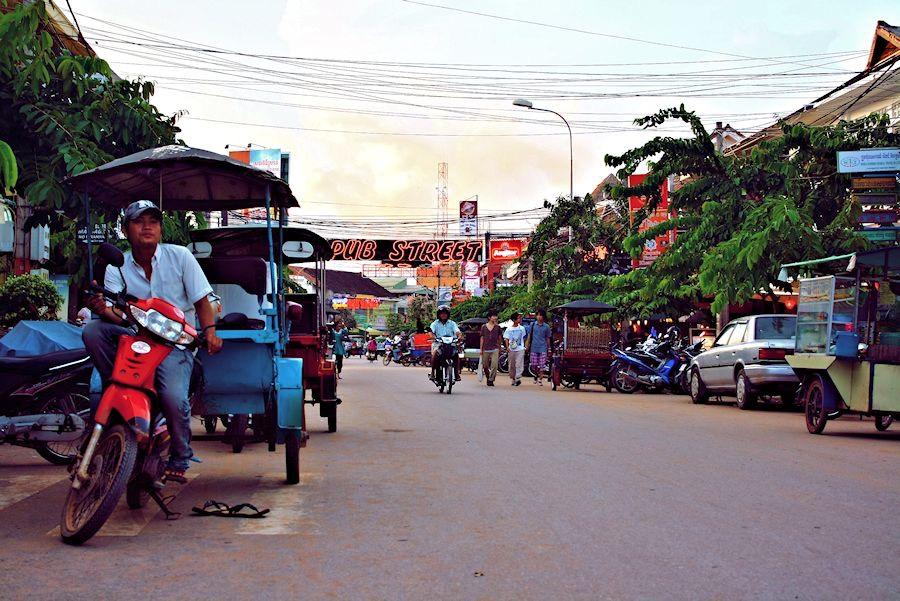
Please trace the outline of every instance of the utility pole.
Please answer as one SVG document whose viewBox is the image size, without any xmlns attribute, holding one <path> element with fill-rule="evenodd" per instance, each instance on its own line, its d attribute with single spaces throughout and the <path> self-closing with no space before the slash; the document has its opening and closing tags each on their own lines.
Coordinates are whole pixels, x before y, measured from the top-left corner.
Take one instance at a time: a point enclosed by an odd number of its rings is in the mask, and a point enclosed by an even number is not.
<svg viewBox="0 0 900 601">
<path fill-rule="evenodd" d="M 439 239 L 446 239 L 448 228 L 448 199 L 449 195 L 448 190 L 449 186 L 448 181 L 448 163 L 442 161 L 438 166 L 437 204 L 438 222 L 436 226 L 436 237 Z"/>
</svg>

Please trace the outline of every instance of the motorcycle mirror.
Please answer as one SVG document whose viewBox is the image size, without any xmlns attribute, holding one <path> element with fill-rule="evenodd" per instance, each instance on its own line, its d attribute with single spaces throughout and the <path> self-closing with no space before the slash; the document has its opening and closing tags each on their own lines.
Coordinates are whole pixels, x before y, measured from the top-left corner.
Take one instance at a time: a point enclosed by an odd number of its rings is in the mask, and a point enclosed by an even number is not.
<svg viewBox="0 0 900 601">
<path fill-rule="evenodd" d="M 99 245 L 98 254 L 99 259 L 103 264 L 112 265 L 116 267 L 122 267 L 124 264 L 124 253 L 111 243 L 105 242 Z"/>
</svg>

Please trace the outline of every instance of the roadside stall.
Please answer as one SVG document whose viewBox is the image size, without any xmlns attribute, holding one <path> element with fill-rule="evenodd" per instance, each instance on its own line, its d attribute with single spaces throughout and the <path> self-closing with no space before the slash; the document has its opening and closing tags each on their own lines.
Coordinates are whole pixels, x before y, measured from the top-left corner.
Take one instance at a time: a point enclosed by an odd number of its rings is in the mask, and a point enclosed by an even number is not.
<svg viewBox="0 0 900 601">
<path fill-rule="evenodd" d="M 608 322 L 588 326 L 583 323 L 585 317 L 616 311 L 615 307 L 602 302 L 584 299 L 570 302 L 550 309 L 555 315 L 562 314 L 561 328 L 554 328 L 554 345 L 551 369 L 551 379 L 554 391 L 560 386 L 579 389 L 581 384 L 593 379 L 606 388 L 607 392 L 612 391 L 611 370 L 614 358 L 612 353 L 613 339 L 613 331 L 612 324 Z"/>
<path fill-rule="evenodd" d="M 885 431 L 896 418 L 900 417 L 900 263 L 900 245 L 886 248 L 785 265 L 789 272 L 829 274 L 800 279 L 795 352 L 786 359 L 802 381 L 801 397 L 805 405 L 806 423 L 810 433 L 820 434 L 827 422 L 846 414 L 872 416 L 879 431 Z"/>
</svg>

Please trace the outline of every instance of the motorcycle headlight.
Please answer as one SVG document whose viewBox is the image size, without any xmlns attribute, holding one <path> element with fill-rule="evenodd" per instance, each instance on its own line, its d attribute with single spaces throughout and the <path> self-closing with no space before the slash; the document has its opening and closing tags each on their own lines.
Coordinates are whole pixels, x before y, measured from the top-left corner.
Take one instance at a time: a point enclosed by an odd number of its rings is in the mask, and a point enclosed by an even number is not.
<svg viewBox="0 0 900 601">
<path fill-rule="evenodd" d="M 183 325 L 179 322 L 168 318 L 159 312 L 154 310 L 144 311 L 131 304 L 130 311 L 132 316 L 139 325 L 164 339 L 177 344 L 187 344 L 193 341 L 193 336 L 184 332 Z"/>
</svg>

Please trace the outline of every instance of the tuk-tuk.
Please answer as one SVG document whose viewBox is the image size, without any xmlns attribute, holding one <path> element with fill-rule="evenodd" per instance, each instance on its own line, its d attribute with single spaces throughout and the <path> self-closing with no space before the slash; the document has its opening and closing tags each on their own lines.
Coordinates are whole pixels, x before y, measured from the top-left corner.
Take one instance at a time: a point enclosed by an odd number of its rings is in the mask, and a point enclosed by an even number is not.
<svg viewBox="0 0 900 601">
<path fill-rule="evenodd" d="M 313 293 L 284 293 L 287 337 L 285 356 L 303 359 L 303 378 L 304 400 L 307 404 L 319 404 L 320 416 L 327 419 L 329 432 L 336 432 L 336 407 L 341 402 L 336 395 L 336 375 L 334 363 L 328 360 L 328 333 L 325 327 L 325 310 L 323 296 Z M 247 224 L 191 231 L 191 249 L 201 266 L 207 269 L 211 261 L 236 257 L 256 257 L 264 259 L 268 256 L 267 227 L 263 224 Z M 295 227 L 280 227 L 273 230 L 275 246 L 282 249 L 278 266 L 312 263 L 321 290 L 325 280 L 325 262 L 332 257 L 329 241 L 309 230 Z M 194 414 L 203 415 L 204 424 L 214 423 L 216 416 L 227 424 L 226 438 L 234 446 L 242 442 L 245 427 L 239 418 L 206 414 L 202 397 L 194 400 Z M 211 281 L 214 290 L 220 297 L 226 312 L 238 307 L 247 290 L 234 290 L 234 285 L 220 285 Z"/>
<path fill-rule="evenodd" d="M 616 311 L 615 307 L 602 302 L 586 299 L 581 299 L 551 308 L 555 317 L 562 315 L 561 321 L 555 319 L 554 336 L 554 346 L 551 369 L 551 381 L 554 392 L 561 385 L 567 388 L 579 388 L 583 382 L 594 380 L 604 386 L 607 392 L 612 391 L 611 372 L 614 358 L 612 353 L 613 339 L 612 323 L 606 322 L 591 326 L 585 326 L 582 322 L 585 317 Z"/>
<path fill-rule="evenodd" d="M 172 145 L 138 152 L 69 178 L 68 183 L 83 196 L 87 231 L 92 232 L 90 202 L 97 202 L 114 209 L 122 209 L 135 200 L 153 199 L 162 211 L 234 211 L 239 209 L 260 208 L 265 210 L 265 239 L 255 253 L 207 258 L 203 267 L 209 279 L 218 286 L 230 286 L 231 298 L 226 298 L 223 308 L 224 317 L 216 325 L 217 335 L 226 342 L 215 356 L 199 350 L 198 358 L 203 367 L 202 403 L 204 413 L 214 415 L 262 416 L 261 428 L 272 452 L 278 444 L 285 444 L 286 482 L 291 485 L 299 482 L 299 450 L 306 437 L 303 407 L 303 359 L 286 356 L 285 349 L 288 341 L 281 257 L 308 258 L 309 249 L 287 241 L 279 232 L 288 208 L 299 206 L 287 183 L 270 173 L 218 154 L 184 146 Z M 93 280 L 91 246 L 89 242 L 89 277 Z"/>
<path fill-rule="evenodd" d="M 810 433 L 821 434 L 828 421 L 845 414 L 873 416 L 877 430 L 884 432 L 900 415 L 900 276 L 900 245 L 886 248 L 785 265 L 789 272 L 830 274 L 800 278 L 795 353 L 785 357 L 801 380 L 801 398 L 805 405 L 806 425 Z"/>
</svg>

